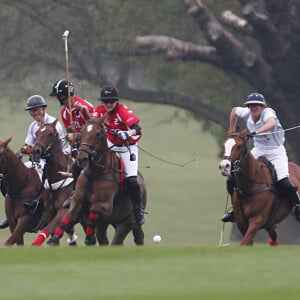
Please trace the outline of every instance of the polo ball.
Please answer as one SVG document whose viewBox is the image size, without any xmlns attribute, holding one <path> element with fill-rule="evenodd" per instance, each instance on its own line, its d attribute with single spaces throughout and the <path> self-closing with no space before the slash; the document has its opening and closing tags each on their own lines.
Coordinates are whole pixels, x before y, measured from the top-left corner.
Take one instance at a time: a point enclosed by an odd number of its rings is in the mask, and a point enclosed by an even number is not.
<svg viewBox="0 0 300 300">
<path fill-rule="evenodd" d="M 154 243 L 160 243 L 162 239 L 163 238 L 159 235 L 154 235 L 153 240 Z"/>
</svg>

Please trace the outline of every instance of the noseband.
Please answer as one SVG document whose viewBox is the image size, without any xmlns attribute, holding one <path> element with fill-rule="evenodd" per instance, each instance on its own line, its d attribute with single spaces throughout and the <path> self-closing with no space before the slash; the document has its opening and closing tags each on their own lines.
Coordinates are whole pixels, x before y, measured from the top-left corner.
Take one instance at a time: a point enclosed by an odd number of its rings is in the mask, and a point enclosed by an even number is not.
<svg viewBox="0 0 300 300">
<path fill-rule="evenodd" d="M 94 164 L 99 165 L 99 164 L 107 151 L 108 151 L 108 149 L 104 151 L 98 150 L 97 149 L 100 144 L 101 146 L 101 144 L 106 137 L 104 126 L 101 124 L 100 126 L 101 130 L 96 136 L 96 140 L 95 145 L 92 145 L 88 143 L 82 142 L 81 143 L 79 149 L 79 151 L 81 151 L 85 152 L 88 156 L 89 161 Z"/>
<path fill-rule="evenodd" d="M 51 134 L 51 140 L 49 144 L 47 146 L 42 143 L 38 141 L 35 142 L 35 146 L 39 147 L 41 150 L 41 156 L 40 158 L 46 159 L 46 158 L 51 156 L 51 153 L 57 151 L 58 148 L 52 147 L 55 146 L 56 139 L 59 133 L 55 132 Z"/>
<path fill-rule="evenodd" d="M 241 139 L 243 143 L 243 144 L 240 149 L 239 154 L 237 159 L 233 160 L 231 157 L 231 155 L 229 156 L 224 156 L 223 159 L 229 160 L 231 164 L 231 173 L 237 173 L 242 171 L 241 167 L 241 163 L 245 160 L 249 152 L 247 145 L 246 146 L 247 139 L 242 137 L 239 135 L 231 135 L 233 136 L 229 136 L 229 138 L 233 138 L 237 137 Z"/>
</svg>

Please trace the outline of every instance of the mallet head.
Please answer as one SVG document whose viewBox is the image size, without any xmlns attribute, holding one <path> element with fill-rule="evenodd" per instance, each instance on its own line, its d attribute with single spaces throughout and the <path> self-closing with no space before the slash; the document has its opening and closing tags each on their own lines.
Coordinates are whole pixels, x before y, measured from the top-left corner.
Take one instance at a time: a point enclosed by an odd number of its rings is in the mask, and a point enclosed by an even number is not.
<svg viewBox="0 0 300 300">
<path fill-rule="evenodd" d="M 68 38 L 69 32 L 67 29 L 63 34 L 63 37 L 61 38 L 65 39 Z"/>
</svg>

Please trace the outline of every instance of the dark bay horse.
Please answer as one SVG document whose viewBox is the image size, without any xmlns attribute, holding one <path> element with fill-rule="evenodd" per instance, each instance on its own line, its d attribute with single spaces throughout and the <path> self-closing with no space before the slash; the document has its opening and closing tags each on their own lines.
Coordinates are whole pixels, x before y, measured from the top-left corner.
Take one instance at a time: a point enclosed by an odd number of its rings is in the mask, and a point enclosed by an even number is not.
<svg viewBox="0 0 300 300">
<path fill-rule="evenodd" d="M 276 229 L 278 223 L 288 216 L 292 209 L 287 199 L 280 199 L 276 187 L 276 183 L 273 179 L 271 170 L 272 168 L 265 158 L 260 158 L 256 160 L 248 148 L 247 135 L 247 128 L 243 132 L 230 134 L 223 145 L 223 159 L 219 166 L 222 175 L 227 176 L 232 175 L 234 177 L 236 188 L 232 196 L 232 204 L 238 227 L 243 237 L 240 243 L 242 245 L 252 245 L 255 236 L 260 229 L 264 228 L 268 233 L 271 238 L 267 241 L 271 245 L 278 245 Z M 300 167 L 294 163 L 289 162 L 289 171 L 291 180 L 299 189 L 300 185 Z"/>
<path fill-rule="evenodd" d="M 39 162 L 41 158 L 45 160 L 44 175 L 45 180 L 44 185 L 43 199 L 44 207 L 47 217 L 47 225 L 42 230 L 32 244 L 32 245 L 39 246 L 45 241 L 54 230 L 63 216 L 66 212 L 66 210 L 63 206 L 64 201 L 70 197 L 71 197 L 73 190 L 73 178 L 67 178 L 63 176 L 61 172 L 69 172 L 71 167 L 72 160 L 71 156 L 64 153 L 63 150 L 63 145 L 56 129 L 57 119 L 52 123 L 42 125 L 36 133 L 36 140 L 31 152 L 32 160 L 35 162 Z M 77 237 L 72 229 L 69 233 L 69 245 L 76 245 L 76 241 Z"/>
<path fill-rule="evenodd" d="M 2 182 L 5 186 L 6 191 L 5 202 L 5 212 L 8 219 L 11 233 L 11 236 L 6 240 L 4 245 L 11 245 L 15 244 L 20 245 L 24 245 L 24 236 L 25 232 L 36 232 L 44 223 L 44 219 L 43 210 L 38 204 L 33 212 L 29 212 L 27 208 L 24 207 L 24 203 L 39 203 L 41 198 L 42 186 L 41 180 L 35 168 L 29 168 L 22 162 L 21 158 L 12 151 L 8 146 L 12 138 L 8 138 L 7 140 L 0 142 L 0 173 L 2 173 Z"/>
<path fill-rule="evenodd" d="M 55 246 L 67 227 L 73 224 L 80 214 L 86 204 L 89 210 L 89 218 L 87 223 L 85 244 L 90 245 L 96 242 L 94 235 L 96 233 L 97 240 L 100 245 L 108 245 L 107 228 L 110 224 L 116 229 L 111 244 L 114 245 L 122 245 L 129 232 L 132 231 L 134 236 L 134 240 L 137 245 L 144 245 L 144 233 L 141 225 L 136 224 L 132 211 L 132 204 L 127 192 L 123 183 L 124 175 L 118 155 L 115 152 L 108 148 L 105 129 L 103 123 L 104 119 L 90 118 L 81 130 L 81 140 L 78 157 L 78 161 L 84 169 L 77 181 L 74 195 L 72 196 L 70 208 L 62 220 L 60 227 L 55 230 L 55 233 L 51 239 Z M 146 187 L 142 176 L 139 172 L 138 178 L 141 189 L 143 207 L 146 207 Z"/>
</svg>

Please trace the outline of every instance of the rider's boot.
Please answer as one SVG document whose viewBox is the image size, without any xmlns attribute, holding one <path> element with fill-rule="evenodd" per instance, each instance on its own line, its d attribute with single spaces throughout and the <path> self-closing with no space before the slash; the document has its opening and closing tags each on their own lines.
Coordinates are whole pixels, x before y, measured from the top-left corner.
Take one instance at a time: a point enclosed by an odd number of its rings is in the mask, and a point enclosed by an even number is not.
<svg viewBox="0 0 300 300">
<path fill-rule="evenodd" d="M 293 213 L 296 219 L 300 222 L 300 199 L 298 191 L 298 188 L 290 181 L 289 177 L 287 177 L 277 182 L 280 196 L 287 199 L 290 205 L 293 209 Z"/>
<path fill-rule="evenodd" d="M 6 218 L 4 218 L 0 223 L 0 229 L 4 229 L 8 227 L 9 225 L 8 219 Z"/>
<path fill-rule="evenodd" d="M 136 223 L 140 225 L 144 224 L 145 222 L 144 214 L 145 214 L 143 206 L 142 208 L 141 190 L 138 181 L 137 176 L 131 176 L 126 178 L 126 182 L 128 191 L 130 195 L 133 206 L 133 212 L 135 219 Z"/>
<path fill-rule="evenodd" d="M 229 211 L 225 213 L 221 219 L 221 221 L 226 222 L 233 222 L 237 221 L 235 219 L 234 211 L 233 213 L 232 206 Z M 234 190 L 235 185 L 234 182 L 233 176 L 229 176 L 226 183 L 227 185 L 227 190 L 231 197 L 232 197 Z"/>
<path fill-rule="evenodd" d="M 230 209 L 230 211 L 229 211 L 226 213 L 225 213 L 221 219 L 221 221 L 226 222 L 233 222 L 237 221 L 235 219 L 234 211 L 232 210 L 232 206 Z"/>
<path fill-rule="evenodd" d="M 43 209 L 43 202 L 39 200 L 34 200 L 31 202 L 24 202 L 23 205 L 30 213 L 34 213 L 38 211 L 39 210 Z"/>
</svg>

